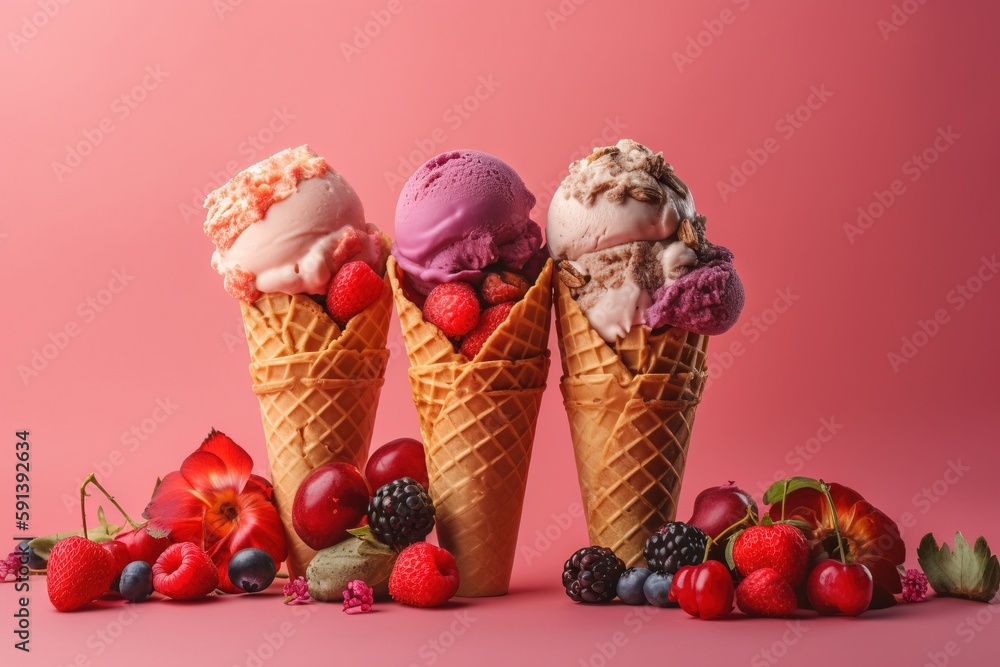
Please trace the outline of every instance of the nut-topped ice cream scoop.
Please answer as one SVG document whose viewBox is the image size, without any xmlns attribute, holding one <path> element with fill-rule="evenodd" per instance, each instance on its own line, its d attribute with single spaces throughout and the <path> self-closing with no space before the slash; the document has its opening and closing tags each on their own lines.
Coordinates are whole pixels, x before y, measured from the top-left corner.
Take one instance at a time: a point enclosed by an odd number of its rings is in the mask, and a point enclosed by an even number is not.
<svg viewBox="0 0 1000 667">
<path fill-rule="evenodd" d="M 555 194 L 548 211 L 546 234 L 550 254 L 560 265 L 565 282 L 573 289 L 573 296 L 597 333 L 609 343 L 625 337 L 633 326 L 644 325 L 653 330 L 669 324 L 706 336 L 722 333 L 733 326 L 744 304 L 743 286 L 732 264 L 732 254 L 725 248 L 711 244 L 705 237 L 705 217 L 697 214 L 690 190 L 675 174 L 662 155 L 626 138 L 614 145 L 597 149 L 589 156 L 570 165 L 569 173 Z"/>
</svg>

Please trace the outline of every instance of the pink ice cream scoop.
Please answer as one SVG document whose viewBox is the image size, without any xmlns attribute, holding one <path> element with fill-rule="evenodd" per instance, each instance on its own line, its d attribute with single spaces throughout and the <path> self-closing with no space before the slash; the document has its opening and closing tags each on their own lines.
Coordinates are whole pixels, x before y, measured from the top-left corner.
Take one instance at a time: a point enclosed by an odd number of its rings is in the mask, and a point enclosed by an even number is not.
<svg viewBox="0 0 1000 667">
<path fill-rule="evenodd" d="M 529 270 L 546 256 L 541 248 L 541 229 L 528 216 L 536 200 L 512 168 L 494 156 L 474 150 L 455 150 L 438 155 L 417 169 L 404 186 L 398 201 L 395 217 L 395 242 L 392 253 L 417 290 L 424 294 L 440 283 L 455 281 L 480 283 L 488 266 L 522 273 Z"/>
</svg>

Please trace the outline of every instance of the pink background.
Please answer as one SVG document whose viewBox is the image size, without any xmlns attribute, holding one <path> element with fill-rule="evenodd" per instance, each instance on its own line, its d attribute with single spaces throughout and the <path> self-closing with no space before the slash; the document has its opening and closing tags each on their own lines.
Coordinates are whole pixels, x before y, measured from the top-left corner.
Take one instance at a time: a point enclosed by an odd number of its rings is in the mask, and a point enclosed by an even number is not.
<svg viewBox="0 0 1000 667">
<path fill-rule="evenodd" d="M 249 389 L 239 310 L 209 265 L 211 245 L 201 232 L 203 194 L 233 172 L 282 148 L 308 142 L 355 186 L 370 220 L 390 232 L 401 180 L 425 159 L 448 148 L 471 147 L 497 154 L 516 169 L 539 199 L 538 221 L 570 161 L 625 135 L 663 152 L 695 193 L 712 239 L 733 249 L 749 295 L 741 323 L 712 343 L 712 382 L 699 413 L 680 506 L 685 519 L 698 489 L 732 479 L 757 495 L 776 477 L 803 473 L 852 485 L 903 525 L 912 565 L 923 533 L 984 535 L 1000 549 L 996 495 L 996 328 L 1000 289 L 991 260 L 1000 245 L 1000 228 L 991 216 L 998 166 L 996 7 L 992 3 L 844 2 L 636 2 L 388 3 L 264 2 L 90 3 L 28 0 L 2 3 L 5 122 L 1 124 L 7 213 L 0 225 L 0 263 L 5 305 L 2 426 L 12 455 L 15 429 L 31 429 L 33 533 L 78 528 L 75 488 L 94 469 L 127 507 L 141 512 L 156 477 L 175 469 L 213 425 L 234 437 L 267 470 L 257 403 Z M 673 611 L 643 620 L 622 605 L 588 610 L 567 602 L 558 585 L 561 562 L 587 539 L 578 512 L 579 493 L 555 364 L 539 421 L 512 596 L 424 612 L 384 604 L 379 615 L 347 620 L 334 605 L 294 613 L 273 598 L 140 605 L 134 619 L 113 608 L 64 616 L 52 612 L 40 581 L 34 586 L 32 664 L 174 664 L 179 647 L 198 664 L 251 664 L 254 650 L 274 664 L 360 652 L 382 664 L 508 664 L 515 656 L 536 663 L 603 665 L 676 651 L 690 664 L 771 664 L 787 654 L 794 664 L 841 664 L 855 650 L 854 662 L 921 665 L 951 647 L 950 665 L 983 665 L 1000 650 L 1000 632 L 965 632 L 969 614 L 990 621 L 996 609 L 947 600 L 871 614 L 862 620 L 808 620 L 800 637 L 779 620 L 701 624 Z M 397 326 L 374 444 L 418 433 Z M 65 343 L 35 376 L 19 374 L 53 339 Z M 259 651 L 265 635 L 290 629 L 278 652 Z M 844 228 L 858 222 L 860 206 L 874 216 L 859 236 Z M 346 55 L 343 48 L 367 28 L 374 36 Z M 13 495 L 11 473 L 2 474 L 0 498 Z M 13 611 L 13 594 L 3 586 L 3 616 Z M 13 655 L 5 629 L 2 656 Z M 82 160 L 66 154 L 81 143 Z"/>
</svg>

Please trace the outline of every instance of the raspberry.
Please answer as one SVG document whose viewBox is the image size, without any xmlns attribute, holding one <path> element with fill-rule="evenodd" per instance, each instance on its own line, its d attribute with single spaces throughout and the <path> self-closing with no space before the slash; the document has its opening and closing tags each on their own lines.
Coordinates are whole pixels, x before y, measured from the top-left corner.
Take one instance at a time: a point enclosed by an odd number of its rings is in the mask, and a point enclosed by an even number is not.
<svg viewBox="0 0 1000 667">
<path fill-rule="evenodd" d="M 506 320 L 514 305 L 514 302 L 505 302 L 488 308 L 483 312 L 478 324 L 464 339 L 460 348 L 461 353 L 470 359 L 475 357 L 492 334 Z"/>
<path fill-rule="evenodd" d="M 345 325 L 349 320 L 375 302 L 381 294 L 384 287 L 383 279 L 363 261 L 354 261 L 343 265 L 332 280 L 327 295 L 327 309 L 331 316 L 338 324 Z"/>
<path fill-rule="evenodd" d="M 459 585 L 459 572 L 454 558 L 448 551 L 426 542 L 417 542 L 404 549 L 398 556 L 389 579 L 389 592 L 393 599 L 404 604 L 421 607 L 432 607 L 447 601 L 457 592 Z"/>
<path fill-rule="evenodd" d="M 508 302 L 514 302 L 522 298 L 527 292 L 530 286 L 528 282 L 518 274 L 506 270 L 499 273 L 487 273 L 480 288 L 480 294 L 485 302 L 492 305 Z"/>
<path fill-rule="evenodd" d="M 211 557 L 195 544 L 190 542 L 172 544 L 158 558 L 152 569 L 154 590 L 173 599 L 186 600 L 201 598 L 214 591 L 218 584 L 218 570 Z"/>
<path fill-rule="evenodd" d="M 108 590 L 115 576 L 115 560 L 109 551 L 92 541 L 80 536 L 73 536 L 58 541 L 52 549 L 48 560 L 47 581 L 47 590 L 50 601 L 58 611 L 71 611 L 91 602 Z"/>
<path fill-rule="evenodd" d="M 746 615 L 778 617 L 789 615 L 794 612 L 798 605 L 796 594 L 792 587 L 782 575 L 772 568 L 761 568 L 754 571 L 741 581 L 735 592 L 737 606 Z"/>
<path fill-rule="evenodd" d="M 441 283 L 430 291 L 424 304 L 423 311 L 425 319 L 435 325 L 449 337 L 463 336 L 476 326 L 480 318 L 480 309 L 477 294 L 471 285 L 461 282 Z"/>
</svg>

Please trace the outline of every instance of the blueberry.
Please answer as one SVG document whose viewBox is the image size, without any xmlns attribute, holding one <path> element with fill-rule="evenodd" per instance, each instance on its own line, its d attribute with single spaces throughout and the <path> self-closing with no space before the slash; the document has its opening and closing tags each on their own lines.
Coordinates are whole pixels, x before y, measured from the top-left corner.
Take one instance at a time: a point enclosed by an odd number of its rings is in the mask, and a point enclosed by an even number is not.
<svg viewBox="0 0 1000 667">
<path fill-rule="evenodd" d="M 625 571 L 618 581 L 616 592 L 621 601 L 630 605 L 641 605 L 646 604 L 646 599 L 643 591 L 645 582 L 652 573 L 649 569 L 640 567 L 633 567 Z"/>
<path fill-rule="evenodd" d="M 672 584 L 673 574 L 654 573 L 645 580 L 643 587 L 643 593 L 649 604 L 658 607 L 674 607 L 679 606 L 674 602 L 670 602 L 668 595 Z"/>
<path fill-rule="evenodd" d="M 247 548 L 237 552 L 231 559 L 228 566 L 228 575 L 231 583 L 247 592 L 255 592 L 263 590 L 270 586 L 276 575 L 276 565 L 272 557 L 265 551 L 253 548 Z"/>
<path fill-rule="evenodd" d="M 28 541 L 23 541 L 18 545 L 18 549 L 27 553 L 27 565 L 30 570 L 47 570 L 47 560 L 35 553 L 28 545 Z"/>
<path fill-rule="evenodd" d="M 120 576 L 118 589 L 121 596 L 131 602 L 138 602 L 148 597 L 153 591 L 151 566 L 147 562 L 139 560 L 130 563 L 124 568 Z"/>
</svg>

